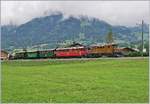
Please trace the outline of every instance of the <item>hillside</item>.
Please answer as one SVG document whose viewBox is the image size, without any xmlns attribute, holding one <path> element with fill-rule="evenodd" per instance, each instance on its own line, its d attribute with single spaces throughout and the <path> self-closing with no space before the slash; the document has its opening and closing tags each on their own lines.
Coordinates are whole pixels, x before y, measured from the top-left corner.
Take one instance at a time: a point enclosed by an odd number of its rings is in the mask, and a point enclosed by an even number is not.
<svg viewBox="0 0 150 104">
<path fill-rule="evenodd" d="M 56 14 L 38 18 L 33 19 L 30 21 L 26 23 L 19 26 L 14 26 L 10 25 L 4 26 L 1 27 L 1 34 L 2 42 L 1 40 L 2 48 L 2 49 L 11 50 L 18 48 L 36 47 L 36 48 L 42 45 L 46 47 L 43 48 L 52 48 L 75 41 L 84 44 L 91 45 L 89 44 L 103 43 L 105 42 L 105 38 L 107 34 L 110 27 L 112 27 L 113 34 L 115 41 L 116 42 L 122 44 L 139 43 L 140 39 L 141 26 L 133 27 L 117 26 L 113 26 L 106 22 L 95 18 L 83 16 L 78 17 L 80 18 L 72 17 L 74 16 L 64 19 L 63 14 L 59 13 L 61 14 Z M 148 39 L 148 25 L 144 24 L 144 35 L 145 39 Z"/>
</svg>

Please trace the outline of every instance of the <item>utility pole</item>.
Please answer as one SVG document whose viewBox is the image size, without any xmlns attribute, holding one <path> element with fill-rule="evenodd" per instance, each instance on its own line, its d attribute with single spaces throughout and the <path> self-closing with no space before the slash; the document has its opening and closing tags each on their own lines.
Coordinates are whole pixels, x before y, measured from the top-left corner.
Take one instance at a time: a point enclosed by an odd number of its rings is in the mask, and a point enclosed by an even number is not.
<svg viewBox="0 0 150 104">
<path fill-rule="evenodd" d="M 143 29 L 144 21 L 142 19 L 142 49 L 141 53 L 142 51 L 142 57 L 143 55 L 144 44 L 143 35 Z"/>
</svg>

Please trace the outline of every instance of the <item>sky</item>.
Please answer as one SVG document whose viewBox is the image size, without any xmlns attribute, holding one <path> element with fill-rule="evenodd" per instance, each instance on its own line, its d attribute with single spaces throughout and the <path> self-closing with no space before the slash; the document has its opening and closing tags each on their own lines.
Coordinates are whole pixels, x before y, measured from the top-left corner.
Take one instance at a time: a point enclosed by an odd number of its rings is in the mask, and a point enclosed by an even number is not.
<svg viewBox="0 0 150 104">
<path fill-rule="evenodd" d="M 58 12 L 59 11 L 63 13 L 65 18 L 72 16 L 78 17 L 80 15 L 86 15 L 86 16 L 98 18 L 98 19 L 103 20 L 111 24 L 112 25 L 118 25 L 131 26 L 135 26 L 136 24 L 140 24 L 142 19 L 146 22 L 148 23 L 149 19 L 149 6 L 150 2 L 148 1 L 1 1 L 1 24 L 4 25 L 11 23 L 18 25 L 23 24 L 33 19 L 34 18 L 52 14 L 57 11 Z"/>
</svg>

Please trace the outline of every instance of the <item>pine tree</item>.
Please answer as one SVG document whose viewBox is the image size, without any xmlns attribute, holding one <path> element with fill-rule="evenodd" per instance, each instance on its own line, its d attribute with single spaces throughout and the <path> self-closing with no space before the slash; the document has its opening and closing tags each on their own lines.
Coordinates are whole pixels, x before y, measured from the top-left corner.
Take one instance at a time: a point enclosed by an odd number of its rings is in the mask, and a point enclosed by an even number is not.
<svg viewBox="0 0 150 104">
<path fill-rule="evenodd" d="M 110 27 L 108 34 L 106 36 L 106 43 L 113 43 L 114 42 L 112 30 Z"/>
</svg>

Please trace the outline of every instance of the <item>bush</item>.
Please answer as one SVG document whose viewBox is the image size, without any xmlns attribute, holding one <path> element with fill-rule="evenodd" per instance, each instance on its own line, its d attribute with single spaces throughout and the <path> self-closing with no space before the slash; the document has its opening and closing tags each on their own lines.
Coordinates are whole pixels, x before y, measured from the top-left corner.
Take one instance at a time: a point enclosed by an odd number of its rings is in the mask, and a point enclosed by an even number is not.
<svg viewBox="0 0 150 104">
<path fill-rule="evenodd" d="M 142 56 L 142 52 L 128 52 L 130 53 L 126 56 L 132 57 L 135 57 Z M 149 54 L 147 53 L 143 53 L 143 56 L 149 56 Z"/>
<path fill-rule="evenodd" d="M 149 56 L 149 53 L 147 52 L 142 54 L 144 55 L 142 56 Z"/>
</svg>

